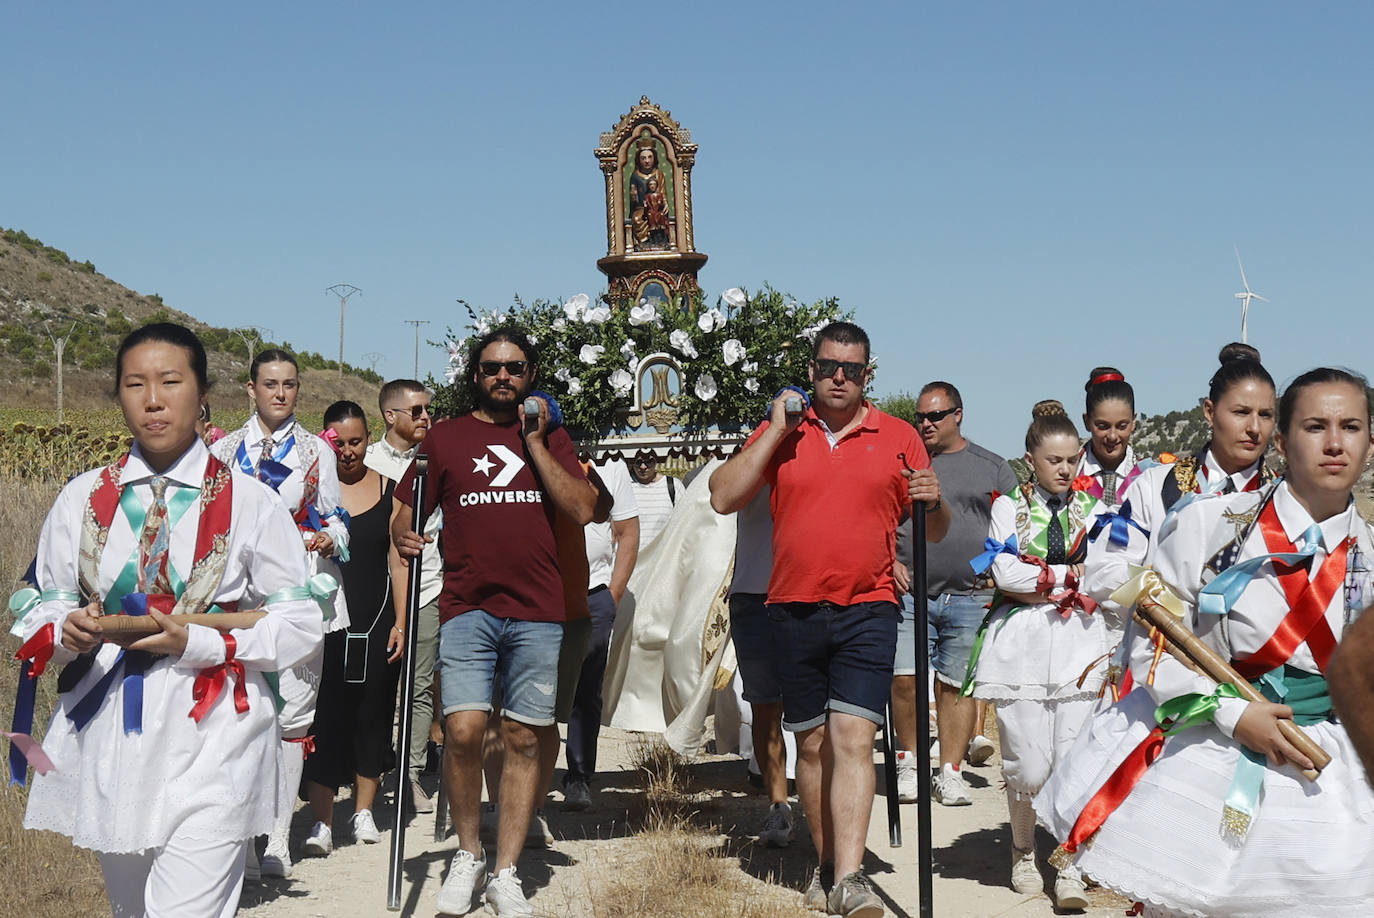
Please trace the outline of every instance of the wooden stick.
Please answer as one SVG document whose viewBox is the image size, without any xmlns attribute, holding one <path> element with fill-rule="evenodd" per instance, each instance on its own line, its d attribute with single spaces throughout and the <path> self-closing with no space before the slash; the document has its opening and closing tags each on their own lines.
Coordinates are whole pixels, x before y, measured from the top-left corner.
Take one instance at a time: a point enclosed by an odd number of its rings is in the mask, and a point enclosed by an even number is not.
<svg viewBox="0 0 1374 918">
<path fill-rule="evenodd" d="M 1231 683 L 1244 699 L 1251 702 L 1270 702 L 1254 686 L 1187 627 L 1184 623 L 1162 606 L 1147 599 L 1141 599 L 1135 607 L 1135 617 L 1144 627 L 1156 629 L 1164 638 L 1166 650 L 1190 668 L 1217 683 Z M 1292 720 L 1280 719 L 1277 726 L 1285 739 L 1314 763 L 1314 769 L 1298 769 L 1309 780 L 1315 781 L 1321 772 L 1331 761 L 1331 756 L 1314 741 Z"/>
<path fill-rule="evenodd" d="M 178 613 L 170 615 L 171 620 L 181 625 L 196 624 L 214 628 L 222 632 L 242 628 L 250 628 L 268 613 L 262 611 L 245 611 L 241 612 L 205 614 L 188 614 Z M 117 614 L 100 616 L 98 620 L 104 635 L 118 638 L 147 636 L 159 633 L 161 629 L 156 621 L 150 616 Z"/>
</svg>

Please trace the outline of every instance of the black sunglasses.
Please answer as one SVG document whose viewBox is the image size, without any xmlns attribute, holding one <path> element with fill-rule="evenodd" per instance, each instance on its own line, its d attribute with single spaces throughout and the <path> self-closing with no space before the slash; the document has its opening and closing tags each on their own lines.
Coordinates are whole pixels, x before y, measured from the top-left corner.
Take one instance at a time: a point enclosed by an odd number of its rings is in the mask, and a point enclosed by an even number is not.
<svg viewBox="0 0 1374 918">
<path fill-rule="evenodd" d="M 952 407 L 941 410 L 926 412 L 917 411 L 914 413 L 917 423 L 928 421 L 933 424 L 939 422 L 959 409 L 956 407 Z"/>
<path fill-rule="evenodd" d="M 479 367 L 482 374 L 487 377 L 495 377 L 504 368 L 511 377 L 522 377 L 526 374 L 528 367 L 528 361 L 522 360 L 500 361 L 488 360 L 479 362 Z"/>
<path fill-rule="evenodd" d="M 646 466 L 658 464 L 659 459 L 655 456 L 649 456 L 647 457 L 635 457 L 632 461 L 635 466 Z"/>
<path fill-rule="evenodd" d="M 409 408 L 396 408 L 387 410 L 398 413 L 408 413 L 412 420 L 418 421 L 422 415 L 429 413 L 429 406 L 424 404 L 410 406 Z"/>
<path fill-rule="evenodd" d="M 838 369 L 843 369 L 845 378 L 850 381 L 857 381 L 861 379 L 867 368 L 866 362 L 840 361 L 829 359 L 818 359 L 812 361 L 819 378 L 832 378 Z"/>
</svg>

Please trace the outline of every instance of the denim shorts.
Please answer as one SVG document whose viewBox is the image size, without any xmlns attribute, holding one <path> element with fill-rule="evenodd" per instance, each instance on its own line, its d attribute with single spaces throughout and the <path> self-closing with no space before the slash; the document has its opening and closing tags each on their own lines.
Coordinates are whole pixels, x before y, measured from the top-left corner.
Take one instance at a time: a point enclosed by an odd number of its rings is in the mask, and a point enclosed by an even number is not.
<svg viewBox="0 0 1374 918">
<path fill-rule="evenodd" d="M 729 598 L 731 633 L 743 686 L 742 699 L 752 704 L 778 704 L 783 699 L 778 669 L 777 640 L 765 606 L 766 595 L 755 593 L 734 593 Z"/>
<path fill-rule="evenodd" d="M 793 732 L 806 731 L 824 723 L 829 712 L 852 714 L 882 725 L 890 693 L 899 612 L 896 603 L 880 601 L 838 606 L 828 603 L 790 603 L 766 607 L 776 639 L 784 709 L 783 727 Z"/>
<path fill-rule="evenodd" d="M 949 685 L 960 686 L 964 681 L 977 631 L 988 611 L 987 606 L 991 599 L 991 592 L 967 595 L 945 594 L 929 599 L 927 637 L 929 660 L 939 679 Z M 902 620 L 899 626 L 894 675 L 915 676 L 915 621 L 914 598 L 908 593 L 902 600 Z"/>
<path fill-rule="evenodd" d="M 482 610 L 472 610 L 460 614 L 442 624 L 440 629 L 439 664 L 441 676 L 441 697 L 444 715 L 462 711 L 491 711 L 495 680 L 499 673 L 502 690 L 502 716 L 534 726 L 554 724 L 558 663 L 563 631 L 562 622 L 536 622 L 496 617 Z"/>
</svg>

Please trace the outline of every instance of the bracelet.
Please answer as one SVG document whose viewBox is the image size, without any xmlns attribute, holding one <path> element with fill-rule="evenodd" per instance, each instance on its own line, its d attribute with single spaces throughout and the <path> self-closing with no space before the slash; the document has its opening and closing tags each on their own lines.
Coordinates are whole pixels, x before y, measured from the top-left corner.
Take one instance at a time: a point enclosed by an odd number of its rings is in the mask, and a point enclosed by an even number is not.
<svg viewBox="0 0 1374 918">
<path fill-rule="evenodd" d="M 393 625 L 391 630 L 399 633 L 403 633 L 403 629 L 398 626 Z"/>
</svg>

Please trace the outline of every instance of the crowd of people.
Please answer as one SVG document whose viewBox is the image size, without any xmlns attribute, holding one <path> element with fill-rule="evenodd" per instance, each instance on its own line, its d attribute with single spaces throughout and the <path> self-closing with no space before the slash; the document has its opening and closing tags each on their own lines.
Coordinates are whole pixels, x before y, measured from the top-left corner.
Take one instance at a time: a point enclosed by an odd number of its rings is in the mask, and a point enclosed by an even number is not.
<svg viewBox="0 0 1374 918">
<path fill-rule="evenodd" d="M 720 572 L 758 780 L 770 803 L 757 840 L 786 847 L 804 818 L 817 854 L 802 900 L 818 913 L 877 918 L 885 907 L 861 868 L 875 791 L 875 733 L 893 718 L 898 798 L 959 806 L 973 802 L 963 767 L 987 764 L 996 747 L 982 732 L 987 708 L 996 716 L 1011 835 L 1007 883 L 1023 894 L 1045 890 L 1033 838 L 1037 821 L 1055 836 L 1053 899 L 1061 910 L 1085 909 L 1090 881 L 1136 900 L 1145 915 L 1356 914 L 1374 898 L 1374 794 L 1359 755 L 1374 757 L 1367 715 L 1369 642 L 1342 647 L 1370 598 L 1374 534 L 1355 508 L 1352 492 L 1374 449 L 1365 379 L 1342 369 L 1315 368 L 1279 391 L 1254 348 L 1228 345 L 1202 402 L 1212 437 L 1196 454 L 1147 458 L 1134 453 L 1135 391 L 1115 367 L 1093 368 L 1085 385 L 1084 441 L 1061 401 L 1035 403 L 1019 461 L 1011 463 L 963 436 L 964 400 L 954 383 L 933 380 L 918 393 L 914 426 L 867 401 L 871 342 L 858 325 L 836 321 L 815 334 L 807 388 L 784 388 L 742 448 L 689 483 L 664 474 L 651 450 L 599 465 L 581 461 L 554 400 L 539 392 L 540 355 L 521 328 L 495 328 L 471 344 L 471 413 L 435 423 L 424 384 L 396 379 L 380 388 L 380 437 L 360 404 L 334 402 L 316 434 L 295 419 L 300 377 L 290 353 L 264 350 L 250 366 L 251 418 L 229 434 L 209 424 L 206 350 L 189 329 L 161 322 L 130 333 L 116 354 L 115 390 L 135 445 L 118 463 L 77 476 L 62 489 L 41 531 L 30 600 L 19 604 L 26 680 L 61 663 L 58 706 L 42 743 L 25 820 L 98 852 L 115 915 L 232 916 L 245 879 L 292 874 L 290 822 L 301 799 L 313 822 L 295 855 L 329 856 L 339 789 L 352 786 L 346 838 L 366 845 L 382 840 L 374 813 L 387 774 L 396 774 L 396 805 L 432 813 L 423 778 L 433 749 L 458 840 L 435 904 L 441 914 L 533 915 L 517 869 L 523 847 L 555 844 L 542 809 L 551 798 L 569 812 L 593 808 L 609 658 L 639 554 L 686 520 L 690 495 L 734 521 L 734 567 Z M 398 683 L 410 620 L 416 625 L 410 749 L 393 748 Z M 927 641 L 938 743 L 918 749 L 916 639 Z M 1143 607 L 1165 610 L 1195 641 L 1138 618 Z M 928 633 L 917 636 L 913 590 L 924 586 Z M 428 456 L 423 505 L 415 505 L 416 452 Z M 419 565 L 418 617 L 408 618 L 411 566 Z"/>
</svg>

